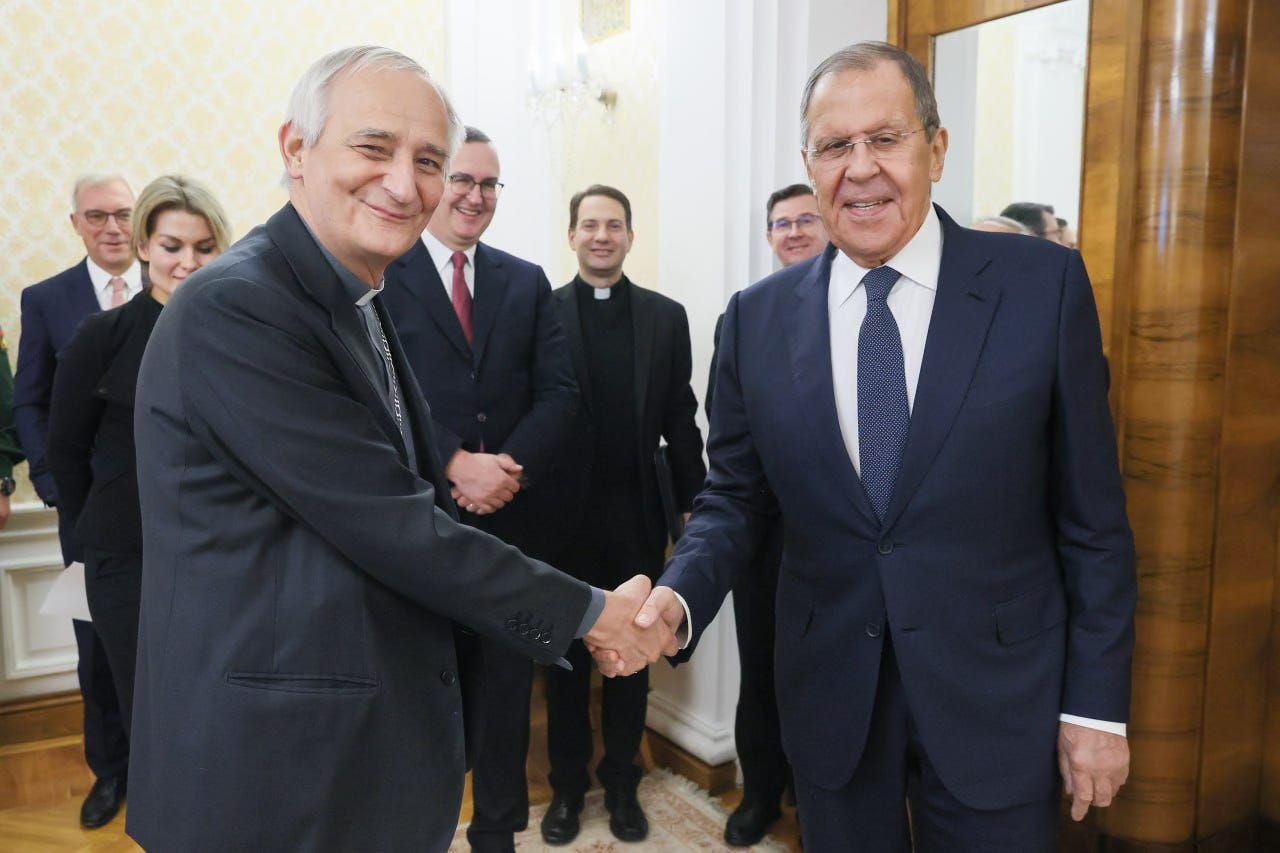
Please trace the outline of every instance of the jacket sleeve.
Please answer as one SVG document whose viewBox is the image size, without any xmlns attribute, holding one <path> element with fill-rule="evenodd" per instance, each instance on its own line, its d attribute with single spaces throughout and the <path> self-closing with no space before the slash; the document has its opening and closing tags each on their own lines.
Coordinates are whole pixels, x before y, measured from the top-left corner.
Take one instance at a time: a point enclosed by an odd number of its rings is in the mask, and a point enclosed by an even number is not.
<svg viewBox="0 0 1280 853">
<path fill-rule="evenodd" d="M 24 456 L 18 443 L 13 421 L 13 376 L 5 343 L 3 329 L 0 329 L 0 478 L 12 476 L 13 468 L 24 460 Z"/>
<path fill-rule="evenodd" d="M 181 341 L 177 379 L 184 417 L 199 442 L 223 467 L 281 513 L 303 525 L 368 577 L 432 612 L 487 635 L 542 663 L 555 663 L 570 643 L 591 601 L 591 588 L 489 535 L 459 523 L 437 506 L 432 484 L 407 467 L 371 408 L 360 400 L 334 363 L 329 324 L 307 322 L 297 303 L 277 289 L 240 279 L 210 283 L 182 305 L 183 313 L 160 318 L 178 324 L 165 332 Z M 517 632 L 510 625 L 519 613 L 542 626 L 537 636 Z"/>
<path fill-rule="evenodd" d="M 49 336 L 47 321 L 38 299 L 27 288 L 21 297 L 22 334 L 19 339 L 18 361 L 14 389 L 14 421 L 20 442 L 29 462 L 29 474 L 38 495 L 48 505 L 56 504 L 55 484 L 45 462 L 45 439 L 48 428 L 49 404 L 56 363 L 56 354 Z"/>
<path fill-rule="evenodd" d="M 672 355 L 665 409 L 662 422 L 662 434 L 667 442 L 678 504 L 683 513 L 691 510 L 694 498 L 701 488 L 706 474 L 701 433 L 696 423 L 697 401 L 691 386 L 691 343 L 687 315 L 682 305 L 674 305 L 670 333 Z"/>
<path fill-rule="evenodd" d="M 1127 722 L 1129 714 L 1131 658 L 1135 640 L 1134 617 L 1137 596 L 1134 542 L 1127 518 L 1116 448 L 1115 432 L 1107 397 L 1108 376 L 1092 289 L 1079 254 L 1072 252 L 1065 268 L 1059 317 L 1057 374 L 1053 393 L 1052 456 L 1058 550 L 1069 607 L 1067 662 L 1063 688 L 1062 713 L 1099 720 Z"/>
<path fill-rule="evenodd" d="M 550 286 L 542 270 L 538 268 L 536 285 L 537 290 L 535 343 L 529 367 L 532 381 L 532 404 L 510 433 L 502 448 L 524 467 L 524 484 L 532 489 L 548 475 L 570 440 L 578 407 L 578 390 L 570 359 L 567 340 L 555 308 Z"/>
<path fill-rule="evenodd" d="M 110 360 L 110 353 L 105 352 L 102 323 L 84 322 L 60 353 L 50 401 L 46 450 L 47 467 L 56 484 L 59 501 L 58 510 L 65 523 L 74 531 L 86 503 L 93 481 L 91 461 L 96 437 L 104 409 L 104 402 L 95 392 Z M 67 556 L 75 560 L 83 560 L 79 552 Z M 78 541 L 74 549 L 81 550 Z"/>
</svg>

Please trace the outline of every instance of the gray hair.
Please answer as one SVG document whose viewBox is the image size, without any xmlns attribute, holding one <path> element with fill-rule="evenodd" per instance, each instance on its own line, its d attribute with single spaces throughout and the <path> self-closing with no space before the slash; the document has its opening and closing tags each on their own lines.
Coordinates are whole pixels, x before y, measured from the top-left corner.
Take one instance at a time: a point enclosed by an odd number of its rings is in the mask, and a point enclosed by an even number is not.
<svg viewBox="0 0 1280 853">
<path fill-rule="evenodd" d="M 926 70 L 914 56 L 898 47 L 884 42 L 864 41 L 843 48 L 835 52 L 816 67 L 805 84 L 801 104 L 801 148 L 809 147 L 809 110 L 814 90 L 825 77 L 847 71 L 870 71 L 883 62 L 892 62 L 897 65 L 910 85 L 914 96 L 916 113 L 925 131 L 926 140 L 931 141 L 940 125 L 935 95 Z"/>
<path fill-rule="evenodd" d="M 448 121 L 448 152 L 450 159 L 462 142 L 464 131 L 462 123 L 446 92 L 419 63 L 404 54 L 388 48 L 365 45 L 337 50 L 320 58 L 305 71 L 292 92 L 285 115 L 285 123 L 291 124 L 301 137 L 305 147 L 313 147 L 320 138 L 328 117 L 330 91 L 335 80 L 342 74 L 355 74 L 365 70 L 411 71 L 416 74 L 433 89 L 442 101 Z"/>
<path fill-rule="evenodd" d="M 118 183 L 122 185 L 132 194 L 132 190 L 128 182 L 122 175 L 114 173 L 86 173 L 77 177 L 73 185 L 71 196 L 72 206 L 72 213 L 78 213 L 79 195 L 83 190 L 105 185 Z"/>
<path fill-rule="evenodd" d="M 982 216 L 972 223 L 971 227 L 976 227 L 985 224 L 1002 226 L 1008 228 L 1017 233 L 1035 236 L 1033 231 L 1021 222 L 1008 216 L 998 215 Z"/>
</svg>

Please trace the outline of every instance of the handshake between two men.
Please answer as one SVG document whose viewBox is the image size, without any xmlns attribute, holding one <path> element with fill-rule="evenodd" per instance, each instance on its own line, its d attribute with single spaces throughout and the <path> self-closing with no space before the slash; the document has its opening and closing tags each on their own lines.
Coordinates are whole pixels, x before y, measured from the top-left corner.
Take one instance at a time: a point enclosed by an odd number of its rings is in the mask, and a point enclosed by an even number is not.
<svg viewBox="0 0 1280 853">
<path fill-rule="evenodd" d="M 607 591 L 605 607 L 590 631 L 583 638 L 602 673 L 609 677 L 632 675 L 663 656 L 675 654 L 682 645 L 676 637 L 685 619 L 684 608 L 672 590 L 666 587 L 651 588 L 651 581 L 645 575 L 637 575 L 611 592 Z M 523 467 L 507 454 L 475 453 L 459 449 L 450 460 L 445 472 L 452 485 L 452 497 L 464 511 L 480 515 L 496 512 L 512 500 L 520 489 Z"/>
<path fill-rule="evenodd" d="M 682 645 L 677 636 L 685 620 L 684 606 L 669 587 L 651 588 L 651 581 L 645 575 L 637 575 L 613 591 L 605 593 L 606 601 L 604 609 L 594 625 L 583 638 L 603 675 L 610 677 L 632 675 L 665 655 L 674 655 Z"/>
</svg>

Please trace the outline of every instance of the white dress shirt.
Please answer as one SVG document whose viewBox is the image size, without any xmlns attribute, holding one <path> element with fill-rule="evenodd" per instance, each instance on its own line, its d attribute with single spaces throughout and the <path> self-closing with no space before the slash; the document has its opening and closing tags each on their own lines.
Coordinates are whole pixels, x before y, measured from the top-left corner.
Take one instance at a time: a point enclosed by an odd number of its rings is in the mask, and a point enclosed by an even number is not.
<svg viewBox="0 0 1280 853">
<path fill-rule="evenodd" d="M 112 306 L 112 289 L 110 283 L 113 274 L 103 269 L 94 262 L 92 258 L 86 258 L 88 273 L 99 305 L 102 310 L 109 310 Z M 142 288 L 140 264 L 135 260 L 127 270 L 119 276 L 125 281 L 124 296 L 124 302 L 128 301 L 141 292 Z"/>
<path fill-rule="evenodd" d="M 439 274 L 447 296 L 452 300 L 452 286 L 454 271 L 452 256 L 455 250 L 448 247 L 428 231 L 424 231 L 422 239 Z M 474 301 L 475 289 L 475 256 L 476 246 L 474 244 L 463 251 L 467 259 L 463 269 L 468 290 Z"/>
<path fill-rule="evenodd" d="M 885 263 L 902 275 L 888 293 L 887 301 L 902 339 L 908 405 L 912 411 L 936 293 L 942 254 L 942 231 L 936 212 L 931 205 L 923 224 L 907 245 Z M 862 279 L 869 270 L 858 265 L 842 252 L 837 252 L 832 264 L 828 292 L 830 343 L 835 401 L 841 433 L 850 459 L 856 470 L 860 470 L 857 407 L 857 358 L 860 329 L 867 312 L 867 302 Z M 1060 721 L 1126 736 L 1127 724 L 1060 714 Z M 686 624 L 691 628 L 681 647 L 686 647 L 692 636 L 691 614 L 683 597 L 678 596 L 685 611 Z"/>
</svg>

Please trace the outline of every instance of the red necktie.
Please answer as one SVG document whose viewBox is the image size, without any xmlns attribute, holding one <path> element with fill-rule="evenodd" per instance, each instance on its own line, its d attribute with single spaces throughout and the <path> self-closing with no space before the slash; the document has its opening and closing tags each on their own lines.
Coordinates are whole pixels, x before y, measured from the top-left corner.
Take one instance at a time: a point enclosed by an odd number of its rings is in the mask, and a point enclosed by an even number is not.
<svg viewBox="0 0 1280 853">
<path fill-rule="evenodd" d="M 472 319 L 472 297 L 468 289 L 464 273 L 467 257 L 463 252 L 455 251 L 451 257 L 454 268 L 452 287 L 452 303 L 468 344 L 472 343 L 473 336 Z"/>
<path fill-rule="evenodd" d="M 109 281 L 111 289 L 111 308 L 118 307 L 125 303 L 125 289 L 126 283 L 122 277 L 112 277 Z"/>
</svg>

